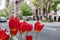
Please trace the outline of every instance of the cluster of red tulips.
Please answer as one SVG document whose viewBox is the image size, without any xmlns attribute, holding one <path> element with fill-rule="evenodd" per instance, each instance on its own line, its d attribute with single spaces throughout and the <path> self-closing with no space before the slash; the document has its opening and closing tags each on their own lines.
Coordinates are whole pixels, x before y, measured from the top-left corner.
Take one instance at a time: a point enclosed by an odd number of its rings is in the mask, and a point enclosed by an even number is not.
<svg viewBox="0 0 60 40">
<path fill-rule="evenodd" d="M 22 39 L 22 35 L 25 31 L 27 33 L 31 31 L 32 31 L 33 27 L 33 26 L 25 21 L 21 22 L 20 22 L 18 18 L 14 17 L 10 19 L 9 24 L 9 25 L 11 36 L 15 36 L 19 30 L 20 36 L 21 34 L 20 40 L 24 40 Z M 39 33 L 43 28 L 45 26 L 38 21 L 35 23 L 34 29 L 36 33 Z M 28 36 L 30 35 L 26 35 L 26 40 L 32 40 L 32 35 Z M 37 35 L 36 34 L 36 36 L 37 36 Z M 36 38 L 36 40 L 37 40 L 37 39 Z"/>
<path fill-rule="evenodd" d="M 7 37 L 9 36 L 5 33 L 7 31 L 0 30 L 0 40 L 9 40 L 13 40 L 13 37 L 16 36 L 17 32 L 19 32 L 20 36 L 20 40 L 23 40 L 22 36 L 26 31 L 26 33 L 31 32 L 33 28 L 32 24 L 27 23 L 26 21 L 20 22 L 18 18 L 14 17 L 12 19 L 11 17 L 9 21 L 9 25 L 10 33 L 11 37 Z M 38 20 L 35 24 L 34 29 L 37 34 L 43 29 L 44 25 L 45 24 L 41 24 Z M 32 38 L 32 35 L 26 35 L 25 38 L 25 40 L 32 40 L 33 36 Z M 35 39 L 37 40 L 37 38 Z M 1 34 L 2 34 L 2 35 L 1 36 Z M 36 36 L 37 36 L 37 35 L 36 34 Z M 8 39 L 8 38 L 9 38 L 10 39 Z"/>
<path fill-rule="evenodd" d="M 19 30 L 19 34 L 22 36 L 20 36 L 20 40 L 24 40 L 22 38 L 23 33 L 25 32 L 29 33 L 28 32 L 32 31 L 33 26 L 30 24 L 28 24 L 25 20 L 24 22 L 20 22 L 18 18 L 14 17 L 10 19 L 9 24 L 10 31 L 11 37 L 16 35 Z M 28 39 L 27 38 L 27 40 L 28 40 Z"/>
</svg>

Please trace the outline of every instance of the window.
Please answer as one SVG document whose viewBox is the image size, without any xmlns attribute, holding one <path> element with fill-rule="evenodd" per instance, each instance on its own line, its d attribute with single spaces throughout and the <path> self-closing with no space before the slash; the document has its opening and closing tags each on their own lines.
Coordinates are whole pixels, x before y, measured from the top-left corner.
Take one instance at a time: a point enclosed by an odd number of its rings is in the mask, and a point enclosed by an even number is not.
<svg viewBox="0 0 60 40">
<path fill-rule="evenodd" d="M 36 9 L 36 17 L 38 14 L 38 9 Z"/>
</svg>

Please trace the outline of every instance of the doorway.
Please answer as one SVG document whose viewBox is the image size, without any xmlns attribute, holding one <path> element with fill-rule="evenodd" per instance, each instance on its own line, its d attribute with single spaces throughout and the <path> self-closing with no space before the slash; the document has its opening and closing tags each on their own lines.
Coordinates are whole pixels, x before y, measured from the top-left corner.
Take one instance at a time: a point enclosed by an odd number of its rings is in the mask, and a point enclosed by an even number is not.
<svg viewBox="0 0 60 40">
<path fill-rule="evenodd" d="M 59 15 L 58 21 L 60 22 L 60 17 Z"/>
<path fill-rule="evenodd" d="M 54 21 L 56 21 L 56 15 L 54 18 Z"/>
<path fill-rule="evenodd" d="M 38 16 L 38 9 L 36 9 L 36 16 Z"/>
</svg>

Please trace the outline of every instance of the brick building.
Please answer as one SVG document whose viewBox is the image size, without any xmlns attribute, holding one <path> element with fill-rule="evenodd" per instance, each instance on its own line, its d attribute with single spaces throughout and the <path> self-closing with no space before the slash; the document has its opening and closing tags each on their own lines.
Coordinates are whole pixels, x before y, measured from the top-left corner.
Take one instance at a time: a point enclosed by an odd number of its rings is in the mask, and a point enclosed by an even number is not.
<svg viewBox="0 0 60 40">
<path fill-rule="evenodd" d="M 20 15 L 20 11 L 19 7 L 21 6 L 24 0 L 10 0 L 10 2 L 9 2 L 11 7 L 10 8 L 10 13 L 11 17 L 15 16 L 13 17 L 18 17 Z"/>
</svg>

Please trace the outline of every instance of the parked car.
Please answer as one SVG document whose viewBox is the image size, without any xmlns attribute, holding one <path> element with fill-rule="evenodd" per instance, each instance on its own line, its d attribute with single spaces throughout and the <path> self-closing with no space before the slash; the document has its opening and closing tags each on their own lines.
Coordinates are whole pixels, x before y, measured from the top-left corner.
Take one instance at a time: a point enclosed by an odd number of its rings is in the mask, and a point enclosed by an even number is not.
<svg viewBox="0 0 60 40">
<path fill-rule="evenodd" d="M 29 21 L 29 20 L 33 20 L 33 17 L 31 16 L 26 16 L 22 19 Z"/>
<path fill-rule="evenodd" d="M 7 22 L 7 18 L 5 17 L 0 17 L 0 22 Z"/>
</svg>

